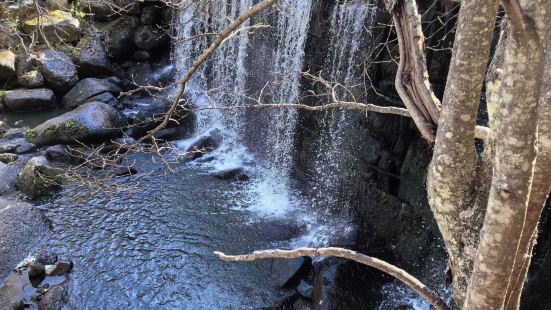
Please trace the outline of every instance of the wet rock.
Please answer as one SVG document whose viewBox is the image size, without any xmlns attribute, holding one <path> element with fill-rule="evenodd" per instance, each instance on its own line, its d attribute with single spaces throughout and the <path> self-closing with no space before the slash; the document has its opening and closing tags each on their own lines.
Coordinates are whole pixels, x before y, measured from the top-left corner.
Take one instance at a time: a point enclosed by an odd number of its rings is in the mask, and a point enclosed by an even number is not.
<svg viewBox="0 0 551 310">
<path fill-rule="evenodd" d="M 79 75 L 82 77 L 101 77 L 111 75 L 113 74 L 113 66 L 105 49 L 104 45 L 98 37 L 95 37 L 83 45 L 80 50 L 79 59 Z"/>
<path fill-rule="evenodd" d="M 45 80 L 42 74 L 37 70 L 34 70 L 27 72 L 22 75 L 18 77 L 18 81 L 19 85 L 20 85 L 27 88 L 36 88 L 40 87 L 44 85 Z"/>
<path fill-rule="evenodd" d="M 141 26 L 137 28 L 134 34 L 134 41 L 135 45 L 139 48 L 147 51 L 152 50 L 159 47 L 167 42 L 168 38 L 165 32 L 157 27 L 151 26 Z"/>
<path fill-rule="evenodd" d="M 223 180 L 231 180 L 244 181 L 248 181 L 249 177 L 245 172 L 243 168 L 232 168 L 234 169 L 229 169 L 221 171 L 218 172 L 214 174 L 214 177 Z"/>
<path fill-rule="evenodd" d="M 0 162 L 7 164 L 9 164 L 18 160 L 19 158 L 20 157 L 16 154 L 10 153 L 0 153 Z"/>
<path fill-rule="evenodd" d="M 151 26 L 155 26 L 162 18 L 162 13 L 163 15 L 162 8 L 153 5 L 142 8 L 140 19 L 140 20 L 143 25 Z"/>
<path fill-rule="evenodd" d="M 0 258 L 0 278 L 4 278 L 37 244 L 48 232 L 48 228 L 46 219 L 39 210 L 29 203 L 11 200 L 4 197 L 0 197 L 0 206 L 2 206 L 2 212 L 0 212 Z"/>
<path fill-rule="evenodd" d="M 283 288 L 293 286 L 298 284 L 298 283 L 306 274 L 311 268 L 311 258 L 307 257 L 300 257 L 293 259 L 274 259 L 271 267 L 272 277 L 276 285 Z"/>
<path fill-rule="evenodd" d="M 2 121 L 0 121 L 0 136 L 4 135 L 7 131 L 11 129 L 11 127 L 9 125 Z"/>
<path fill-rule="evenodd" d="M 42 88 L 40 89 L 20 89 L 6 92 L 4 102 L 7 107 L 13 111 L 18 112 L 30 112 L 47 110 L 55 107 L 56 98 L 54 92 L 49 89 Z"/>
<path fill-rule="evenodd" d="M 110 79 L 85 78 L 77 83 L 62 99 L 62 103 L 65 108 L 70 110 L 75 108 L 83 104 L 92 100 L 96 96 L 100 95 L 104 93 L 112 93 L 119 94 L 122 90 Z"/>
<path fill-rule="evenodd" d="M 37 88 L 43 86 L 45 81 L 44 77 L 40 71 L 40 63 L 38 59 L 35 55 L 30 54 L 28 55 L 24 55 L 19 57 L 17 61 L 17 81 L 19 85 L 28 88 Z"/>
<path fill-rule="evenodd" d="M 45 50 L 39 54 L 41 72 L 49 86 L 59 92 L 66 92 L 78 82 L 78 76 L 76 67 L 70 58 L 63 52 L 51 50 Z"/>
<path fill-rule="evenodd" d="M 39 40 L 42 42 L 48 42 L 52 44 L 63 42 L 72 42 L 80 40 L 80 23 L 78 19 L 73 17 L 70 12 L 59 10 L 54 10 L 41 15 L 40 19 L 37 17 L 25 20 L 23 24 L 23 29 L 27 34 L 38 33 Z M 41 28 L 39 32 L 37 29 L 39 24 Z"/>
<path fill-rule="evenodd" d="M 114 172 L 115 175 L 120 176 L 124 176 L 133 175 L 138 173 L 137 169 L 134 167 L 117 167 Z"/>
<path fill-rule="evenodd" d="M 221 144 L 223 140 L 223 136 L 221 131 L 218 129 L 213 130 L 207 135 L 200 138 L 196 141 L 192 143 L 190 147 L 185 151 L 191 154 L 189 156 L 191 160 L 194 160 L 201 157 L 205 154 L 213 151 L 217 149 Z"/>
<path fill-rule="evenodd" d="M 48 160 L 43 156 L 38 156 L 30 159 L 25 166 L 22 172 L 17 176 L 16 185 L 19 190 L 32 198 L 36 198 L 50 194 L 60 189 L 61 179 L 59 175 L 60 171 L 49 166 Z"/>
<path fill-rule="evenodd" d="M 7 140 L 20 138 L 24 138 L 25 136 L 26 130 L 23 128 L 12 128 L 5 132 L 2 136 L 2 138 Z"/>
<path fill-rule="evenodd" d="M 0 81 L 3 80 L 16 76 L 15 64 L 16 58 L 15 54 L 12 52 L 8 50 L 0 50 Z"/>
<path fill-rule="evenodd" d="M 132 57 L 132 60 L 137 61 L 146 61 L 150 59 L 151 57 L 150 53 L 146 51 L 135 51 Z"/>
<path fill-rule="evenodd" d="M 15 151 L 16 154 L 27 154 L 36 151 L 37 147 L 35 144 L 27 142 L 24 138 L 17 138 L 18 144 Z"/>
<path fill-rule="evenodd" d="M 59 144 L 50 147 L 45 150 L 44 155 L 48 160 L 58 162 L 65 162 L 67 163 L 72 162 L 73 158 L 65 147 L 65 146 Z"/>
<path fill-rule="evenodd" d="M 71 262 L 62 262 L 58 261 L 51 267 L 46 268 L 46 275 L 49 276 L 58 276 L 65 275 L 71 272 L 73 268 L 73 263 Z"/>
<path fill-rule="evenodd" d="M 9 308 L 9 310 L 23 310 L 29 308 L 29 304 L 28 306 L 23 300 L 19 300 L 21 301 L 16 301 L 11 304 Z"/>
<path fill-rule="evenodd" d="M 5 164 L 0 161 L 0 196 L 8 194 L 16 191 L 16 178 L 18 174 L 22 171 L 28 159 L 24 158 L 20 158 L 19 160 L 10 164 Z"/>
<path fill-rule="evenodd" d="M 27 265 L 27 271 L 29 280 L 33 287 L 37 288 L 42 282 L 45 279 L 46 275 L 46 270 L 44 265 L 40 263 L 36 262 L 32 262 Z"/>
<path fill-rule="evenodd" d="M 104 103 L 98 102 L 89 102 L 72 111 L 59 116 L 48 121 L 28 131 L 26 135 L 27 140 L 37 145 L 71 144 L 77 141 L 84 142 L 91 141 L 95 142 L 104 141 L 120 136 L 122 132 L 122 128 L 126 126 L 126 121 L 123 115 L 114 108 Z"/>
<path fill-rule="evenodd" d="M 299 298 L 293 303 L 292 308 L 294 310 L 311 310 L 312 308 L 311 303 L 312 302 L 303 298 Z"/>
<path fill-rule="evenodd" d="M 115 105 L 116 107 L 119 103 L 118 99 L 112 94 L 107 92 L 106 93 L 102 93 L 91 98 L 86 101 L 97 101 L 105 103 L 115 107 Z"/>
<path fill-rule="evenodd" d="M 19 144 L 13 143 L 4 143 L 0 145 L 0 154 L 5 153 L 13 153 L 15 152 L 18 145 Z"/>
<path fill-rule="evenodd" d="M 57 262 L 58 258 L 58 254 L 54 252 L 49 250 L 43 249 L 38 251 L 35 255 L 35 257 L 34 262 L 39 263 L 45 265 L 53 265 Z"/>
<path fill-rule="evenodd" d="M 80 0 L 79 5 L 82 11 L 92 16 L 95 20 L 100 21 L 111 21 L 115 19 L 121 15 L 130 14 L 139 14 L 139 5 L 138 1 L 132 0 Z"/>
<path fill-rule="evenodd" d="M 299 285 L 297 289 L 297 290 L 299 294 L 300 295 L 305 298 L 312 299 L 314 287 L 309 283 L 303 280 Z"/>
<path fill-rule="evenodd" d="M 135 49 L 134 40 L 134 34 L 139 25 L 139 20 L 137 17 L 129 16 L 123 16 L 114 21 L 110 26 L 111 29 L 107 35 L 106 46 L 109 57 L 118 61 L 129 58 Z"/>
<path fill-rule="evenodd" d="M 173 65 L 153 65 L 149 63 L 142 63 L 130 67 L 127 74 L 129 80 L 138 85 L 148 85 L 161 87 L 167 85 L 173 81 L 175 74 Z"/>
<path fill-rule="evenodd" d="M 42 297 L 38 303 L 38 310 L 57 310 L 62 309 L 64 305 L 68 302 L 69 296 L 67 291 L 64 286 L 60 285 L 56 285 L 49 288 L 45 294 Z"/>
<path fill-rule="evenodd" d="M 131 133 L 131 136 L 135 139 L 145 136 L 147 132 L 153 129 L 159 125 L 163 119 L 171 104 L 171 100 L 161 97 L 155 98 L 146 98 L 132 101 L 132 104 L 139 107 L 139 111 L 132 119 L 133 125 Z M 158 133 L 157 138 L 169 139 L 174 138 L 178 139 L 189 136 L 193 131 L 195 127 L 195 115 L 191 112 L 178 107 L 172 118 L 174 120 L 168 123 L 164 130 L 164 133 Z M 181 128 L 177 130 L 170 130 L 170 128 L 175 128 L 177 127 Z"/>
</svg>

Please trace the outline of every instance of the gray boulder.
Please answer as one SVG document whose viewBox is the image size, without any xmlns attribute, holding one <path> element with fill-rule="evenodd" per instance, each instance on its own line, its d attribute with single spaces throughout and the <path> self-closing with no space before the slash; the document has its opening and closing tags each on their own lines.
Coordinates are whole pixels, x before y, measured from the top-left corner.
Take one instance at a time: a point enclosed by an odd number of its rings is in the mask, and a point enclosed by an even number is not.
<svg viewBox="0 0 551 310">
<path fill-rule="evenodd" d="M 0 197 L 0 206 L 4 209 L 0 213 L 0 258 L 0 278 L 4 279 L 14 268 L 19 263 L 28 255 L 49 232 L 47 221 L 40 211 L 31 204 L 19 201 L 11 200 L 6 197 Z"/>
<path fill-rule="evenodd" d="M 92 16 L 95 20 L 100 21 L 111 21 L 122 15 L 133 14 L 139 14 L 139 5 L 138 1 L 132 0 L 80 0 L 79 4 L 82 11 Z"/>
<path fill-rule="evenodd" d="M 60 189 L 61 179 L 59 175 L 60 173 L 59 169 L 52 168 L 47 160 L 44 156 L 38 156 L 30 159 L 16 179 L 16 185 L 19 190 L 30 197 L 35 198 L 50 194 Z"/>
<path fill-rule="evenodd" d="M 0 80 L 4 80 L 15 76 L 16 75 L 15 64 L 16 57 L 14 53 L 8 50 L 0 50 Z"/>
<path fill-rule="evenodd" d="M 185 151 L 190 154 L 189 157 L 192 161 L 203 156 L 207 153 L 211 152 L 219 148 L 223 140 L 223 136 L 221 131 L 218 129 L 213 130 L 207 135 L 200 138 L 191 144 L 191 146 Z"/>
<path fill-rule="evenodd" d="M 23 24 L 23 29 L 27 34 L 38 33 L 38 37 L 41 42 L 57 43 L 64 42 L 72 42 L 80 40 L 80 23 L 78 19 L 73 17 L 70 12 L 59 10 L 55 10 L 46 13 L 40 16 L 40 20 L 36 17 L 25 20 Z M 39 24 L 42 28 L 37 32 Z"/>
<path fill-rule="evenodd" d="M 69 301 L 69 295 L 67 289 L 62 285 L 57 285 L 49 288 L 39 301 L 38 304 L 38 310 L 57 310 L 62 309 L 64 305 Z"/>
<path fill-rule="evenodd" d="M 0 196 L 4 195 L 9 194 L 16 191 L 16 178 L 18 174 L 22 171 L 25 165 L 29 158 L 25 157 L 20 157 L 17 161 L 7 164 L 0 162 Z"/>
<path fill-rule="evenodd" d="M 165 114 L 168 110 L 172 102 L 162 97 L 157 98 L 147 98 L 135 100 L 131 103 L 136 106 L 141 107 L 139 111 L 132 120 L 133 124 L 131 136 L 136 139 L 146 135 L 148 131 L 152 130 L 160 124 Z M 193 131 L 195 127 L 195 116 L 192 112 L 179 108 L 177 108 L 172 117 L 173 121 L 169 121 L 165 128 L 163 133 L 159 133 L 156 138 L 168 140 L 189 136 Z M 173 128 L 178 128 L 178 130 L 170 130 Z"/>
<path fill-rule="evenodd" d="M 46 50 L 41 52 L 39 57 L 40 61 L 41 72 L 49 86 L 50 86 L 55 90 L 59 92 L 66 92 L 79 81 L 76 67 L 70 58 L 63 52 L 51 50 Z"/>
<path fill-rule="evenodd" d="M 139 20 L 137 17 L 129 16 L 124 16 L 119 18 L 110 24 L 110 30 L 107 35 L 106 42 L 106 46 L 109 57 L 118 61 L 132 57 L 133 52 L 136 48 L 134 44 L 134 34 L 139 25 Z"/>
<path fill-rule="evenodd" d="M 0 137 L 9 130 L 12 128 L 9 125 L 2 121 L 0 121 Z"/>
<path fill-rule="evenodd" d="M 73 109 L 85 103 L 90 101 L 94 97 L 104 93 L 112 93 L 117 94 L 123 91 L 110 79 L 87 78 L 80 81 L 62 98 L 62 102 L 63 106 L 67 109 Z"/>
<path fill-rule="evenodd" d="M 42 74 L 38 70 L 34 70 L 26 73 L 18 77 L 18 81 L 19 85 L 20 85 L 27 88 L 35 88 L 40 87 L 44 85 L 45 80 Z"/>
<path fill-rule="evenodd" d="M 28 112 L 48 110 L 55 107 L 56 99 L 54 92 L 49 89 L 43 88 L 41 89 L 20 89 L 6 92 L 4 100 L 4 104 L 13 111 L 18 112 Z"/>
<path fill-rule="evenodd" d="M 101 77 L 111 75 L 113 74 L 113 66 L 102 42 L 98 37 L 96 37 L 86 43 L 80 48 L 79 59 L 79 75 L 82 77 Z"/>
<path fill-rule="evenodd" d="M 167 85 L 173 81 L 175 76 L 176 76 L 174 67 L 171 65 L 153 65 L 149 63 L 142 63 L 130 67 L 127 74 L 129 79 L 136 84 L 141 86 L 148 85 L 161 87 Z"/>
<path fill-rule="evenodd" d="M 144 50 L 151 50 L 156 48 L 162 45 L 168 41 L 166 33 L 162 30 L 156 27 L 152 26 L 141 26 L 134 32 L 134 42 L 137 47 Z"/>
<path fill-rule="evenodd" d="M 33 55 L 26 55 L 18 57 L 17 64 L 17 70 L 18 84 L 26 88 L 37 88 L 42 86 L 45 81 L 43 76 L 40 71 L 39 65 L 40 65 L 39 61 L 37 57 Z"/>
<path fill-rule="evenodd" d="M 29 141 L 37 145 L 71 144 L 77 142 L 95 142 L 108 140 L 120 136 L 124 127 L 126 126 L 126 121 L 123 115 L 116 109 L 102 102 L 89 102 L 72 111 L 63 114 L 27 131 L 26 138 Z"/>
</svg>

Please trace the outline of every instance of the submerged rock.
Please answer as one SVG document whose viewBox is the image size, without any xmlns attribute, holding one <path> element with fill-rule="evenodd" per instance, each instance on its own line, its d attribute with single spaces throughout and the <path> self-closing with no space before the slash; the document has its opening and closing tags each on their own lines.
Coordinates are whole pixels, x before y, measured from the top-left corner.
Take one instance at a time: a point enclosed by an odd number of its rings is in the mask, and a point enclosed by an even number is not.
<svg viewBox="0 0 551 310">
<path fill-rule="evenodd" d="M 28 112 L 48 110 L 55 107 L 56 98 L 54 92 L 49 89 L 43 88 L 41 89 L 20 89 L 6 92 L 4 102 L 7 107 L 13 111 L 18 112 Z"/>
<path fill-rule="evenodd" d="M 62 52 L 53 50 L 45 50 L 39 54 L 41 71 L 47 83 L 55 90 L 59 92 L 66 92 L 78 82 L 78 76 L 76 67 L 68 55 Z"/>
<path fill-rule="evenodd" d="M 124 176 L 133 175 L 138 173 L 138 170 L 134 167 L 117 167 L 114 171 L 115 175 L 118 176 Z"/>
<path fill-rule="evenodd" d="M 234 169 L 229 169 L 220 171 L 214 174 L 214 177 L 223 180 L 231 180 L 244 181 L 248 181 L 249 177 L 245 172 L 243 168 L 232 168 Z"/>
<path fill-rule="evenodd" d="M 51 167 L 46 158 L 42 156 L 38 156 L 30 159 L 25 166 L 22 172 L 17 176 L 16 183 L 17 187 L 20 191 L 33 198 L 37 198 L 46 195 L 50 194 L 60 189 L 61 179 L 59 175 L 60 171 Z"/>
<path fill-rule="evenodd" d="M 126 123 L 124 116 L 114 108 L 104 103 L 98 102 L 89 102 L 76 109 L 49 120 L 42 124 L 28 131 L 26 135 L 27 140 L 37 145 L 71 144 L 77 142 L 94 142 L 105 141 L 121 135 Z"/>
<path fill-rule="evenodd" d="M 189 155 L 190 160 L 194 160 L 203 156 L 207 153 L 211 152 L 219 148 L 223 140 L 223 136 L 221 131 L 218 129 L 216 129 L 211 131 L 208 135 L 200 138 L 196 141 L 192 143 L 190 147 L 186 151 Z"/>
</svg>

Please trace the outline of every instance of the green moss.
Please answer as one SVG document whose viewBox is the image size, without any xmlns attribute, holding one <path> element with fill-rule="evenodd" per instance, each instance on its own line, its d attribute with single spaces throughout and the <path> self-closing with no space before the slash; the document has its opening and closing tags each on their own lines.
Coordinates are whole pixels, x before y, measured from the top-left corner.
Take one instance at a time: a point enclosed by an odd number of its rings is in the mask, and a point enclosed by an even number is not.
<svg viewBox="0 0 551 310">
<path fill-rule="evenodd" d="M 64 140 L 77 140 L 82 137 L 82 133 L 88 130 L 84 126 L 77 122 L 73 120 L 69 120 L 64 122 L 63 122 L 56 126 L 51 126 L 46 129 L 44 133 L 45 136 L 55 138 L 60 138 Z"/>
</svg>

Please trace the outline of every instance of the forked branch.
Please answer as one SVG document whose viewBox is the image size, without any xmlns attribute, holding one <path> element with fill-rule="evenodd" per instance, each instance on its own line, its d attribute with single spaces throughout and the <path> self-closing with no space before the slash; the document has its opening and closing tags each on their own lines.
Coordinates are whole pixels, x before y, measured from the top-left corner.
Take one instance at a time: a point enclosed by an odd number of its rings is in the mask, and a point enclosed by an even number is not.
<svg viewBox="0 0 551 310">
<path fill-rule="evenodd" d="M 305 256 L 316 257 L 338 257 L 348 259 L 377 269 L 394 277 L 402 282 L 415 291 L 434 307 L 438 310 L 449 310 L 450 308 L 444 300 L 440 298 L 437 294 L 417 279 L 402 269 L 381 260 L 348 249 L 332 247 L 327 248 L 300 248 L 292 250 L 282 250 L 278 249 L 272 250 L 256 251 L 251 254 L 245 255 L 227 255 L 221 252 L 215 251 L 214 254 L 222 260 L 229 262 L 245 261 L 247 262 L 265 259 L 281 258 L 286 259 L 291 259 Z"/>
</svg>

